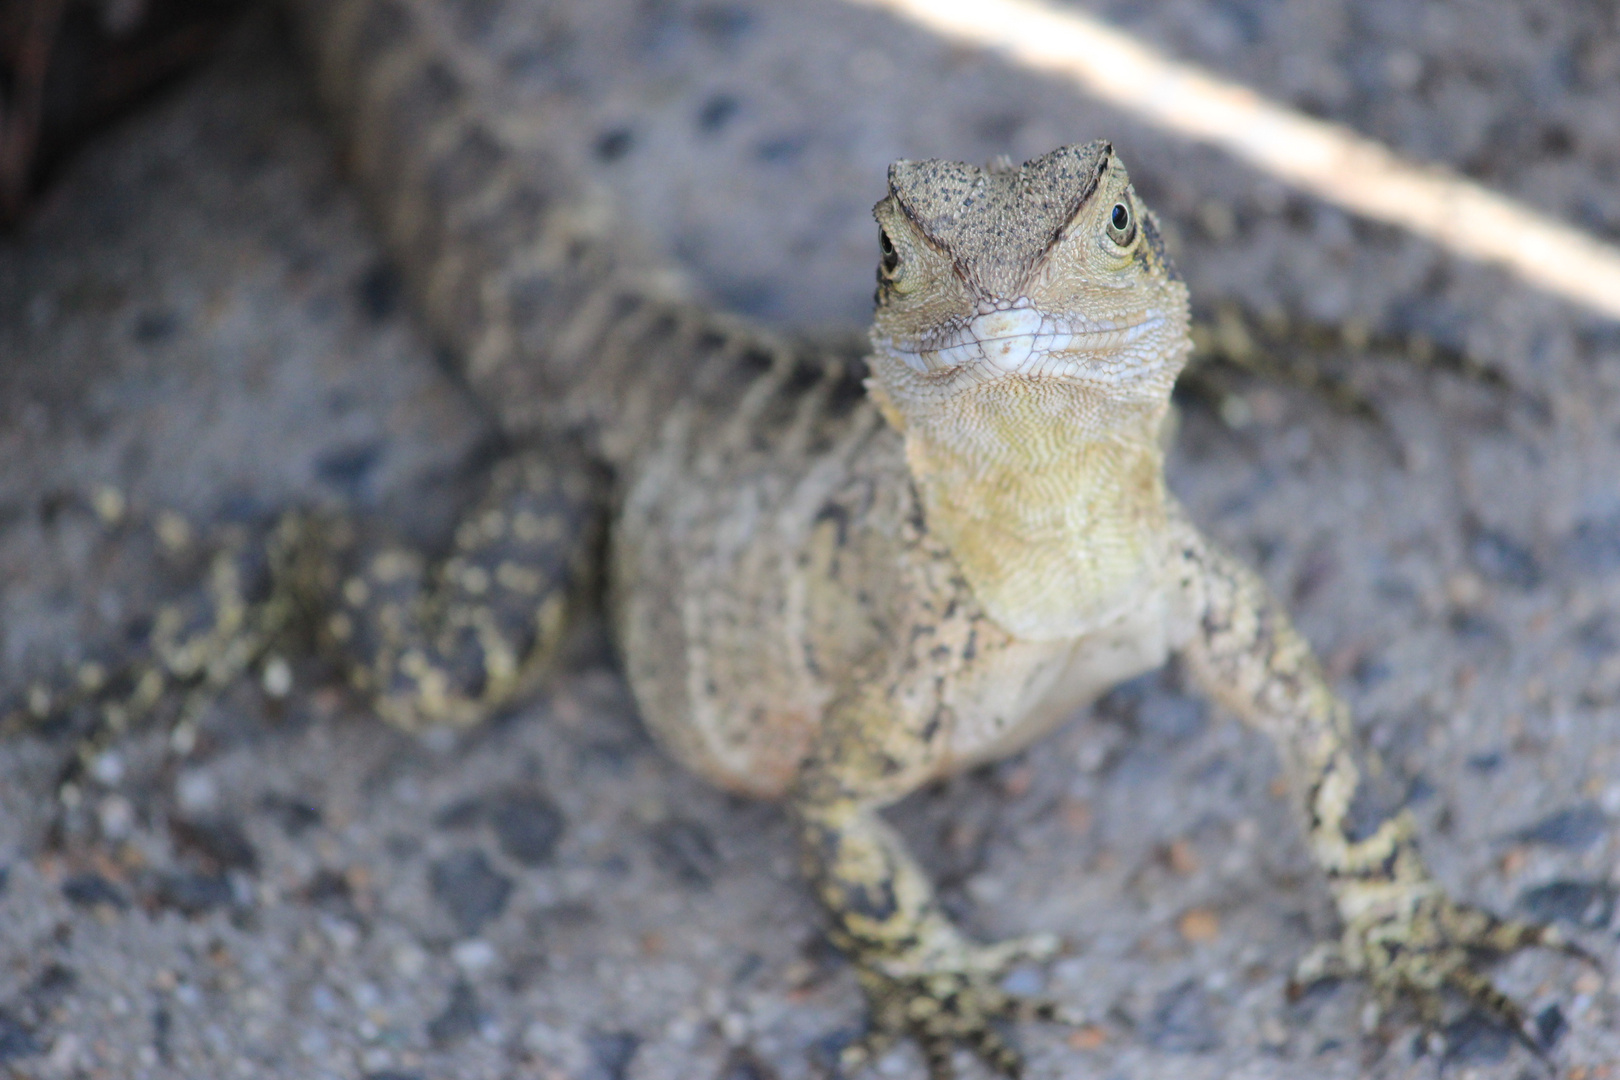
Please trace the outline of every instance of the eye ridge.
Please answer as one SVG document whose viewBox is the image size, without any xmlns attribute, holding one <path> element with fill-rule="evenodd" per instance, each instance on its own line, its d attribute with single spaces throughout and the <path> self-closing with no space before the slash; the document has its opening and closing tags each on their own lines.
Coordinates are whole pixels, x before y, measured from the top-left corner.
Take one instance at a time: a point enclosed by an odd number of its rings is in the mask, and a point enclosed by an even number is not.
<svg viewBox="0 0 1620 1080">
<path fill-rule="evenodd" d="M 1136 221 L 1128 204 L 1122 201 L 1114 205 L 1108 223 L 1107 231 L 1111 239 L 1120 247 L 1130 246 L 1137 234 Z"/>
</svg>

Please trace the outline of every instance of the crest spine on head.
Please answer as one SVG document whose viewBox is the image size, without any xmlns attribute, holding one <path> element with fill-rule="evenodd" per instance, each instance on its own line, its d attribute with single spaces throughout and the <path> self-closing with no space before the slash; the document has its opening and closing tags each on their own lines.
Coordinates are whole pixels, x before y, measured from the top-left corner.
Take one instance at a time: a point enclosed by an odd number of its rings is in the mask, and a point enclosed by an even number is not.
<svg viewBox="0 0 1620 1080">
<path fill-rule="evenodd" d="M 895 162 L 889 169 L 889 187 L 896 204 L 924 235 L 955 256 L 962 276 L 982 292 L 999 295 L 1013 293 L 1094 190 L 1113 153 L 1108 142 L 1099 140 L 1057 149 L 1014 169 L 986 168 L 944 160 Z"/>
</svg>

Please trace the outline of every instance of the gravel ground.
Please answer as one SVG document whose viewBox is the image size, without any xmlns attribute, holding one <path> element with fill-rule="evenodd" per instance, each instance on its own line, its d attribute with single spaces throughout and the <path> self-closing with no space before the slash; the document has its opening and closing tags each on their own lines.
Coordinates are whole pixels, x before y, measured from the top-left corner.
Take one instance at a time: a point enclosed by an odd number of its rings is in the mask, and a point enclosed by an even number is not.
<svg viewBox="0 0 1620 1080">
<path fill-rule="evenodd" d="M 1015 69 L 831 0 L 581 5 L 570 47 L 541 77 L 560 135 L 624 202 L 628 218 L 719 302 L 775 322 L 844 328 L 865 320 L 882 167 L 895 156 L 1026 157 L 1063 142 L 1109 134 L 1165 219 L 1195 296 L 1428 332 L 1504 375 L 1505 390 L 1371 356 L 1352 368 L 1379 421 L 1347 416 L 1289 386 L 1241 383 L 1221 418 L 1196 402 L 1184 412 L 1171 482 L 1199 521 L 1258 565 L 1291 605 L 1372 739 L 1407 780 L 1436 873 L 1462 897 L 1565 921 L 1615 970 L 1620 836 L 1620 330 L 1395 232 L 1355 220 Z M 59 814 L 50 793 L 67 743 L 49 733 L 0 744 L 0 1072 L 25 1077 L 795 1078 L 824 1075 L 828 1051 L 859 1022 L 859 994 L 795 879 L 790 830 L 780 810 L 712 792 L 668 763 L 641 731 L 598 627 L 582 626 L 563 670 L 536 700 L 466 736 L 411 739 L 386 729 L 307 670 L 282 702 L 241 686 L 211 708 L 191 754 L 165 755 L 160 736 L 134 735 L 101 759 L 78 807 Z M 206 523 L 313 501 L 390 512 L 426 540 L 441 535 L 489 434 L 414 327 L 280 33 L 260 18 L 211 69 L 83 155 L 0 263 L 0 687 L 105 646 L 177 579 L 136 527 L 108 529 L 91 509 L 100 484 L 124 491 L 137 521 L 169 509 Z M 894 814 L 966 926 L 987 935 L 1054 930 L 1071 944 L 1061 961 L 1012 976 L 1095 1016 L 1091 1028 L 1022 1030 L 1033 1077 L 1540 1077 L 1550 1070 L 1503 1035 L 1463 1017 L 1430 1045 L 1401 1016 L 1376 1023 L 1356 982 L 1285 999 L 1289 968 L 1334 923 L 1263 740 L 1179 692 L 1174 671 L 1125 686 L 1027 755 L 917 795 Z M 1188 1 L 1096 5 L 1117 24 L 1274 95 L 1461 170 L 1612 239 L 1620 238 L 1620 26 L 1605 4 Z M 1500 981 L 1561 1033 L 1551 1060 L 1571 1080 L 1620 1077 L 1620 985 L 1559 957 L 1526 954 L 1498 966 Z M 920 1073 L 906 1049 L 884 1061 L 883 1076 Z"/>
</svg>

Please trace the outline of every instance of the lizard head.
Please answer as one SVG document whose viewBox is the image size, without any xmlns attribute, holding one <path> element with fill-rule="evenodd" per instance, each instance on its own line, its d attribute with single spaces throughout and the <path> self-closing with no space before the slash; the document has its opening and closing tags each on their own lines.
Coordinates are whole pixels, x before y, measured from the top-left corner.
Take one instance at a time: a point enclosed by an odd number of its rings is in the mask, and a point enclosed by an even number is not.
<svg viewBox="0 0 1620 1080">
<path fill-rule="evenodd" d="M 891 422 L 905 429 L 930 419 L 955 426 L 963 407 L 973 412 L 1039 397 L 1048 423 L 1067 410 L 1081 433 L 1103 434 L 1115 416 L 1162 408 L 1189 351 L 1186 291 L 1165 254 L 1155 219 L 1136 195 L 1123 165 L 1105 141 L 1058 149 L 1017 168 L 993 165 L 986 168 L 948 161 L 896 162 L 889 170 L 889 193 L 873 210 L 881 230 L 876 309 L 872 330 L 874 390 Z"/>
<path fill-rule="evenodd" d="M 1187 293 L 1165 256 L 1155 223 L 1107 142 L 1097 142 L 1053 151 L 1020 167 L 977 167 L 945 161 L 898 162 L 889 170 L 889 195 L 875 207 L 881 250 L 868 386 L 884 417 L 903 434 L 907 465 L 925 507 L 930 530 L 947 544 L 985 610 L 1010 633 L 1033 640 L 1077 636 L 1106 623 L 1140 600 L 1167 517 L 1162 437 L 1171 388 L 1189 353 Z"/>
</svg>

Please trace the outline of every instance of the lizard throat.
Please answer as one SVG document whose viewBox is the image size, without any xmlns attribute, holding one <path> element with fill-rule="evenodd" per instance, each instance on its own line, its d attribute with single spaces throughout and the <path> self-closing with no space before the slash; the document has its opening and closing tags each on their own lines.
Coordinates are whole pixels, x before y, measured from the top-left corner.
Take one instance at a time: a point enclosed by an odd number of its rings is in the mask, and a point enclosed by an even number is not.
<svg viewBox="0 0 1620 1080">
<path fill-rule="evenodd" d="M 930 528 L 947 544 L 988 615 L 1009 632 L 1028 641 L 1077 637 L 1101 628 L 1122 615 L 1140 593 L 1167 525 L 1167 509 L 1160 433 L 1168 404 L 1109 405 L 1107 426 L 1084 424 L 1091 388 L 1047 385 L 1038 397 L 1006 392 L 1006 383 L 988 383 L 953 396 L 949 405 L 926 418 L 913 416 L 904 431 L 908 464 L 923 501 Z"/>
</svg>

